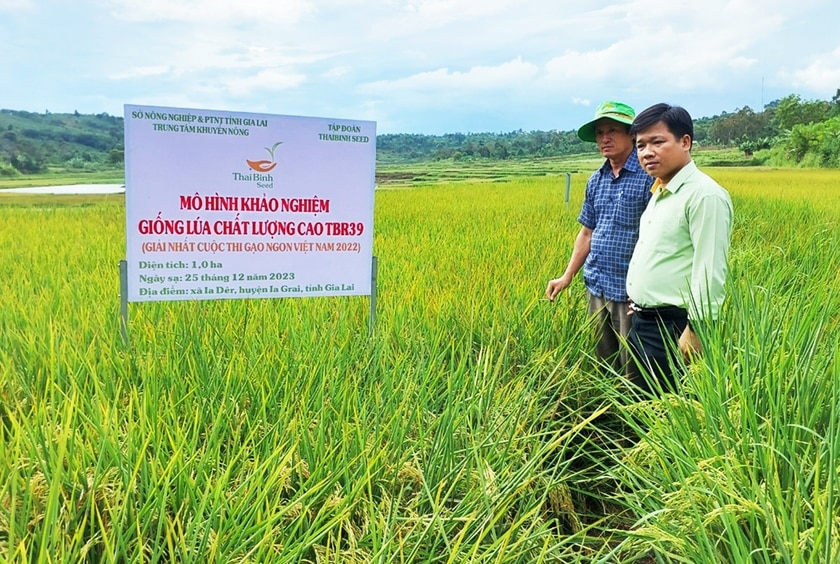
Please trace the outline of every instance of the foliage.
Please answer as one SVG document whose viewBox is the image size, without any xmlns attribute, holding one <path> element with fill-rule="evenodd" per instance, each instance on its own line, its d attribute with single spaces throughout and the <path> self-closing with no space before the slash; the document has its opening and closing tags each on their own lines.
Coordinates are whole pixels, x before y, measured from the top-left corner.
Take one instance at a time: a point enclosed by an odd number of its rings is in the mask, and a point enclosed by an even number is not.
<svg viewBox="0 0 840 564">
<path fill-rule="evenodd" d="M 721 115 L 694 121 L 696 138 L 702 144 L 717 144 L 725 146 L 737 146 L 748 158 L 763 150 L 762 156 L 756 158 L 756 162 L 781 166 L 795 164 L 808 166 L 837 167 L 840 162 L 840 149 L 834 140 L 833 133 L 836 129 L 835 117 L 840 116 L 840 88 L 830 102 L 818 100 L 802 100 L 800 96 L 792 94 L 780 100 L 773 101 L 760 113 L 753 112 L 748 106 L 730 114 L 725 112 Z"/>
<path fill-rule="evenodd" d="M 808 124 L 797 124 L 784 139 L 782 146 L 796 163 L 801 163 L 807 159 L 816 160 L 815 166 L 832 167 L 840 167 L 840 114 L 825 121 Z"/>
<path fill-rule="evenodd" d="M 800 96 L 792 94 L 779 101 L 775 109 L 774 114 L 775 125 L 779 131 L 791 130 L 798 125 L 806 125 L 823 121 L 829 117 L 833 106 L 830 102 L 819 100 L 803 101 Z"/>
<path fill-rule="evenodd" d="M 446 134 L 441 136 L 410 134 L 385 134 L 377 136 L 377 157 L 380 162 L 452 159 L 457 161 L 480 159 L 505 160 L 509 159 L 554 157 L 590 153 L 594 150 L 594 145 L 580 140 L 575 131 L 536 131 L 526 132 L 519 130 L 513 132 L 497 134 L 490 133 Z"/>
<path fill-rule="evenodd" d="M 97 169 L 106 166 L 122 165 L 122 161 L 111 160 L 109 163 L 107 158 L 110 151 L 123 151 L 123 117 L 113 117 L 104 113 L 95 115 L 46 113 L 42 114 L 4 109 L 0 111 L 0 163 L 8 163 L 23 174 L 42 172 L 49 167 L 78 166 L 70 163 L 84 162 L 88 168 Z"/>
<path fill-rule="evenodd" d="M 741 140 L 738 146 L 739 149 L 744 152 L 745 157 L 752 157 L 755 152 L 764 149 L 769 149 L 772 145 L 770 138 L 767 137 L 754 139 L 744 136 Z"/>
<path fill-rule="evenodd" d="M 21 173 L 17 169 L 12 166 L 11 163 L 6 163 L 0 162 L 0 177 L 11 178 L 19 175 Z"/>
<path fill-rule="evenodd" d="M 772 112 L 764 112 L 756 114 L 751 108 L 745 107 L 732 114 L 726 114 L 713 121 L 709 133 L 710 137 L 718 143 L 726 145 L 731 145 L 747 141 L 754 142 L 759 139 L 773 137 L 776 131 L 772 126 Z"/>
<path fill-rule="evenodd" d="M 358 297 L 131 304 L 130 347 L 120 341 L 117 262 L 124 251 L 124 208 L 114 196 L 87 201 L 55 197 L 32 201 L 0 193 L 0 268 L 8 278 L 0 300 L 0 551 L 6 561 L 101 562 L 696 562 L 835 562 L 838 558 L 840 424 L 840 297 L 833 291 L 840 252 L 840 201 L 835 170 L 708 169 L 732 194 L 736 212 L 730 295 L 720 325 L 703 336 L 707 351 L 685 378 L 685 394 L 659 399 L 640 398 L 588 359 L 594 341 L 585 321 L 585 292 L 579 279 L 554 304 L 540 299 L 546 281 L 565 265 L 579 226 L 575 221 L 587 172 L 572 173 L 572 205 L 558 203 L 563 178 L 516 176 L 510 181 L 451 183 L 377 192 L 375 249 L 379 260 L 379 301 L 374 335 L 367 337 L 368 301 Z"/>
</svg>

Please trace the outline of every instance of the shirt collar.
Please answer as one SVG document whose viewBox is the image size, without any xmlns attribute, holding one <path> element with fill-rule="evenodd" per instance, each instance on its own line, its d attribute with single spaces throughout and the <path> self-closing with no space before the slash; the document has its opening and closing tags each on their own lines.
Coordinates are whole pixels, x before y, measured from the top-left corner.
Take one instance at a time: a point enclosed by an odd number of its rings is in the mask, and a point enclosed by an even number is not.
<svg viewBox="0 0 840 564">
<path fill-rule="evenodd" d="M 645 172 L 639 162 L 636 149 L 634 147 L 622 167 L 622 169 L 632 173 L 641 172 Z M 609 159 L 605 159 L 605 160 L 601 167 L 601 172 L 608 172 L 612 175 L 612 168 Z"/>
<path fill-rule="evenodd" d="M 667 188 L 662 183 L 659 178 L 656 178 L 653 184 L 650 189 L 651 194 L 655 195 L 660 192 L 664 193 L 667 192 Z"/>
<path fill-rule="evenodd" d="M 651 188 L 651 194 L 663 193 L 676 193 L 680 188 L 693 174 L 697 169 L 697 167 L 693 160 L 691 160 L 681 169 L 680 169 L 667 185 L 663 184 L 658 177 Z"/>
</svg>

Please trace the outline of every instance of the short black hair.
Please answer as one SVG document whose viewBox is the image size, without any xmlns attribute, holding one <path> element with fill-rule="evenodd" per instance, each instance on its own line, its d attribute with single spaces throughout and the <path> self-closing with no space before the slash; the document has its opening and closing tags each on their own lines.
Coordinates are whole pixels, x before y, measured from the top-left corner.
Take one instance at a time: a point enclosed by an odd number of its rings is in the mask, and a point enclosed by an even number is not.
<svg viewBox="0 0 840 564">
<path fill-rule="evenodd" d="M 635 136 L 638 132 L 642 131 L 652 126 L 661 121 L 665 124 L 668 129 L 677 139 L 681 139 L 685 135 L 689 135 L 692 141 L 694 140 L 694 131 L 692 118 L 688 112 L 683 108 L 679 106 L 675 106 L 665 103 L 659 103 L 645 109 L 636 116 L 630 129 L 630 133 Z"/>
</svg>

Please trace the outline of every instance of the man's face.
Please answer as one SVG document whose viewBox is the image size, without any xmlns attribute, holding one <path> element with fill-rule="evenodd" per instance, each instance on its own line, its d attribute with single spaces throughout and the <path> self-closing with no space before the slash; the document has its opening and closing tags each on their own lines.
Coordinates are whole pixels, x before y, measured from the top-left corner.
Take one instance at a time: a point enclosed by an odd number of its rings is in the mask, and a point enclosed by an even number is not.
<svg viewBox="0 0 840 564">
<path fill-rule="evenodd" d="M 681 139 L 677 139 L 664 122 L 660 121 L 652 126 L 636 133 L 635 142 L 639 161 L 643 168 L 652 176 L 660 179 L 663 183 L 667 184 L 681 168 L 687 164 L 690 160 L 691 137 L 685 134 Z"/>
<path fill-rule="evenodd" d="M 596 143 L 601 154 L 604 158 L 622 160 L 627 158 L 633 147 L 633 138 L 628 132 L 628 126 L 607 118 L 601 118 L 595 124 L 595 135 Z"/>
</svg>

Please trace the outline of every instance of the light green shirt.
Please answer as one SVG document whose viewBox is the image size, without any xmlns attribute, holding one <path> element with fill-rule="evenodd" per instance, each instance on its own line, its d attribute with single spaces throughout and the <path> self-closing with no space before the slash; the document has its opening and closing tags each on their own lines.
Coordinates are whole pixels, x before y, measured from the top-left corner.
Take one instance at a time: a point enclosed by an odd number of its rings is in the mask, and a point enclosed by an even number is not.
<svg viewBox="0 0 840 564">
<path fill-rule="evenodd" d="M 677 173 L 666 187 L 658 187 L 641 217 L 639 238 L 630 261 L 627 277 L 627 292 L 630 299 L 641 307 L 678 306 L 687 309 L 691 320 L 716 319 L 725 295 L 724 287 L 733 217 L 733 208 L 728 192 L 707 175 L 699 170 L 692 160 Z"/>
</svg>

